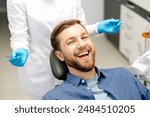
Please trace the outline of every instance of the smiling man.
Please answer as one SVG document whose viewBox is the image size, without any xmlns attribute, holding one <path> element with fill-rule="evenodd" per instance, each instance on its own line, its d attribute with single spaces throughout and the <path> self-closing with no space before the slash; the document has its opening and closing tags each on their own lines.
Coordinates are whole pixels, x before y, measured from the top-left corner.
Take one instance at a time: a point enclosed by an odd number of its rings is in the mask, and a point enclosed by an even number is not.
<svg viewBox="0 0 150 117">
<path fill-rule="evenodd" d="M 64 27 L 61 28 L 57 27 L 55 29 L 54 32 L 58 32 L 55 30 L 62 30 L 56 37 L 52 35 L 51 41 L 52 43 L 52 45 L 56 51 L 55 53 L 58 58 L 62 61 L 65 61 L 68 68 L 70 72 L 71 73 L 77 76 L 79 76 L 82 74 L 84 74 L 84 79 L 89 79 L 89 76 L 92 76 L 96 74 L 94 67 L 95 61 L 95 50 L 92 42 L 89 36 L 89 35 L 85 29 L 82 25 L 78 24 L 79 23 L 77 20 L 73 21 L 75 20 L 68 22 L 70 21 L 63 22 L 66 29 L 63 29 Z M 68 29 L 65 24 L 67 22 L 71 24 L 69 25 L 68 23 Z M 76 23 L 77 24 L 72 24 L 72 23 Z M 58 49 L 57 46 L 54 45 L 58 45 Z M 62 23 L 61 25 L 63 25 Z"/>
<path fill-rule="evenodd" d="M 90 38 L 88 33 L 85 28 L 80 22 L 79 20 L 67 20 L 63 22 L 62 22 L 55 27 L 51 36 L 51 44 L 55 51 L 55 54 L 60 60 L 65 62 L 68 68 L 69 72 L 66 78 L 63 83 L 58 86 L 44 95 L 43 99 L 48 100 L 103 100 L 112 100 L 116 99 L 121 100 L 127 99 L 125 100 L 133 100 L 150 99 L 150 91 L 133 76 L 127 69 L 123 68 L 98 69 L 95 65 L 95 51 L 94 46 Z"/>
</svg>

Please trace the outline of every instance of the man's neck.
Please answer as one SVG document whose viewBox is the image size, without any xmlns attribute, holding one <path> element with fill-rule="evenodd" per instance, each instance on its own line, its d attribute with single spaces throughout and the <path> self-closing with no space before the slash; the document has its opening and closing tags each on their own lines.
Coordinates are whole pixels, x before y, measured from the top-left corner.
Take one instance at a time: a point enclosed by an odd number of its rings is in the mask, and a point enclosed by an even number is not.
<svg viewBox="0 0 150 117">
<path fill-rule="evenodd" d="M 93 69 L 88 72 L 83 72 L 75 69 L 69 68 L 70 73 L 80 77 L 85 80 L 88 80 L 95 77 L 96 75 L 96 71 L 94 67 L 93 68 Z"/>
</svg>

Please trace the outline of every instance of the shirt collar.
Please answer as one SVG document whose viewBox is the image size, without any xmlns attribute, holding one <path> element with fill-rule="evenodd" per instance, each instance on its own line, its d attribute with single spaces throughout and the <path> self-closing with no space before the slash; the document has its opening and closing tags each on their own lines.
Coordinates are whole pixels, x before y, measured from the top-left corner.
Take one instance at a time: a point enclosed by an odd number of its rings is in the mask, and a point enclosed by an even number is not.
<svg viewBox="0 0 150 117">
<path fill-rule="evenodd" d="M 81 77 L 74 75 L 70 73 L 68 73 L 67 76 L 66 82 L 67 81 L 72 84 L 76 86 L 77 88 L 79 84 L 82 79 Z"/>
<path fill-rule="evenodd" d="M 74 75 L 70 73 L 68 73 L 67 76 L 66 82 L 67 81 L 72 84 L 76 86 L 77 87 L 80 85 L 82 78 L 78 76 Z M 95 69 L 97 74 L 99 78 L 97 79 L 100 80 L 102 78 L 106 78 L 104 73 L 101 71 L 100 72 L 100 68 L 99 70 L 95 65 Z"/>
</svg>

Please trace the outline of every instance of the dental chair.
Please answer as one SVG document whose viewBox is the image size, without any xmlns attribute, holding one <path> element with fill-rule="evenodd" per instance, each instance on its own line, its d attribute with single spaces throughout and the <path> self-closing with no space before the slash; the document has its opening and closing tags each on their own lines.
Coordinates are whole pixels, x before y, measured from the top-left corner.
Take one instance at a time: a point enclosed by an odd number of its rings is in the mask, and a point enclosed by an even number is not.
<svg viewBox="0 0 150 117">
<path fill-rule="evenodd" d="M 67 75 L 67 74 L 69 71 L 67 67 L 66 63 L 61 61 L 56 57 L 54 49 L 53 49 L 50 54 L 50 64 L 53 75 L 59 80 L 65 80 Z"/>
<path fill-rule="evenodd" d="M 139 78 L 137 79 L 143 80 L 145 86 L 147 86 L 147 81 L 150 82 L 150 50 L 146 52 L 138 58 L 137 59 L 134 63 L 130 65 L 128 69 L 130 69 L 128 70 Z"/>
</svg>

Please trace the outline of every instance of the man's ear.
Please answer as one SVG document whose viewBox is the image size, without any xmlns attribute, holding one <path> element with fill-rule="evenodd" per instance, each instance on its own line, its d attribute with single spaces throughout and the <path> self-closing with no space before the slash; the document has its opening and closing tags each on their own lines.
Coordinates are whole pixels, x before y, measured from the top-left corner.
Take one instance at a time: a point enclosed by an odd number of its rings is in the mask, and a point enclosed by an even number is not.
<svg viewBox="0 0 150 117">
<path fill-rule="evenodd" d="M 55 54 L 58 59 L 62 61 L 64 61 L 64 57 L 62 52 L 58 50 L 59 51 L 55 51 Z"/>
</svg>

